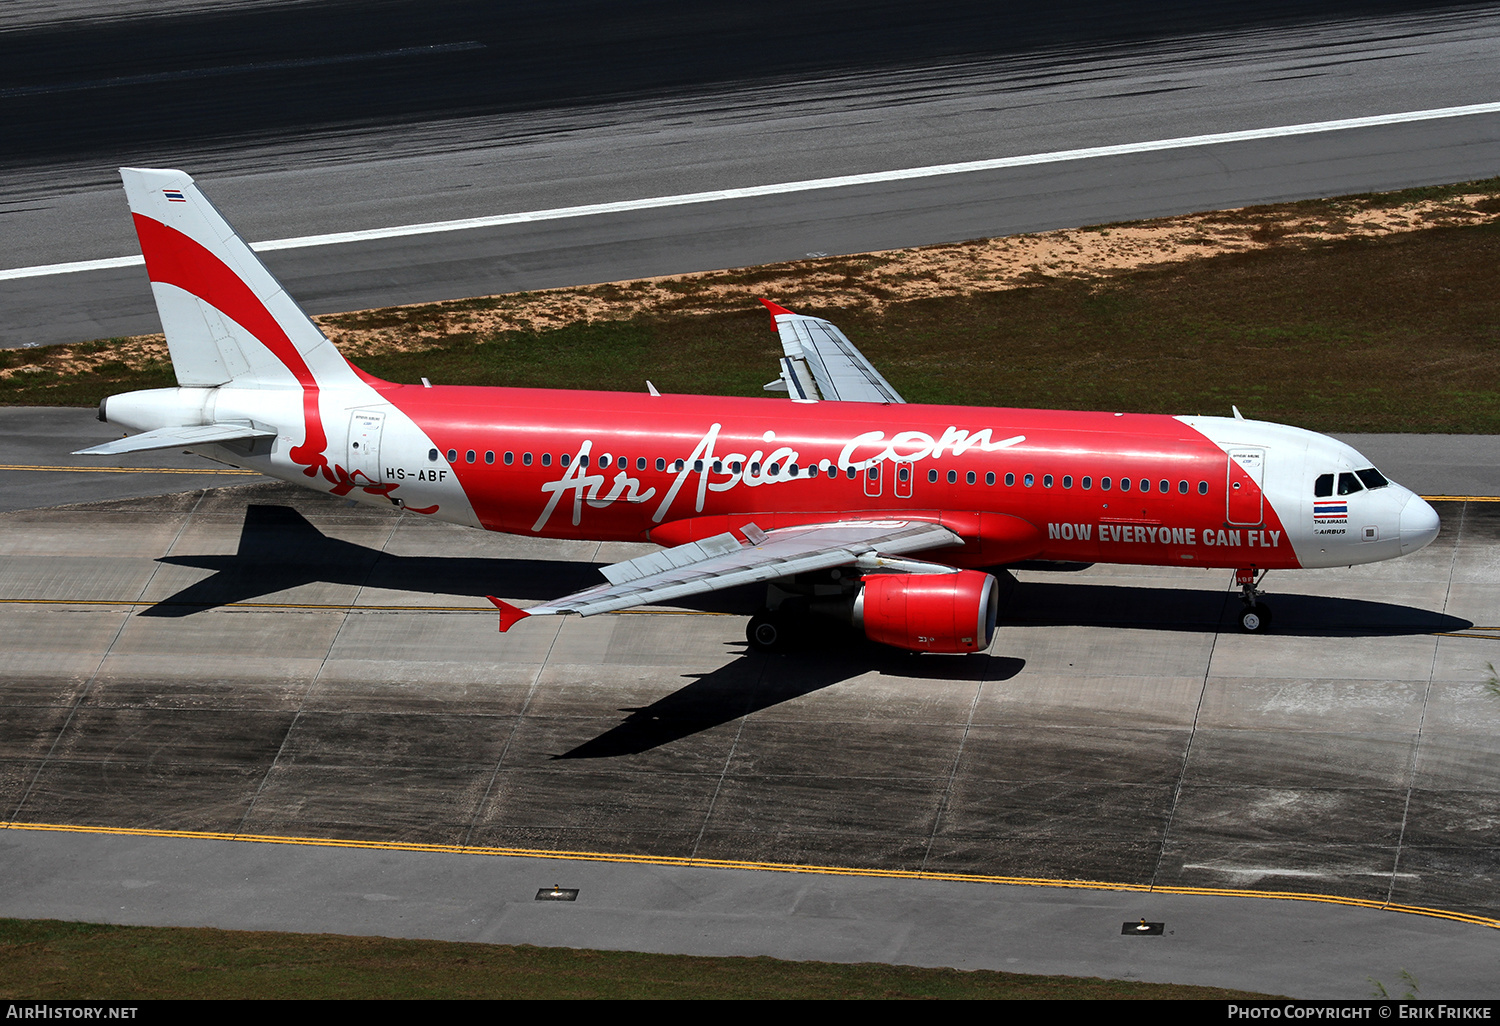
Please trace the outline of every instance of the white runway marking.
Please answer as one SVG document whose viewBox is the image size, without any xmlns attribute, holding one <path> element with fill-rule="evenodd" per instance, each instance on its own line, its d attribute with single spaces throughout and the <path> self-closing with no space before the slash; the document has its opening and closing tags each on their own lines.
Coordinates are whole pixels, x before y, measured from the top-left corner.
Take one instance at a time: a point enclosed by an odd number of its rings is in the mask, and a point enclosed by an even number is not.
<svg viewBox="0 0 1500 1026">
<path fill-rule="evenodd" d="M 569 218 L 573 218 L 875 184 L 1009 168 L 1216 145 L 1494 113 L 1500 113 L 1500 101 L 1461 106 L 1094 147 L 748 187 L 511 213 L 490 216 L 262 241 L 250 245 L 257 252 L 325 246 Z M 129 256 L 0 270 L 0 281 L 142 265 L 143 257 Z"/>
</svg>

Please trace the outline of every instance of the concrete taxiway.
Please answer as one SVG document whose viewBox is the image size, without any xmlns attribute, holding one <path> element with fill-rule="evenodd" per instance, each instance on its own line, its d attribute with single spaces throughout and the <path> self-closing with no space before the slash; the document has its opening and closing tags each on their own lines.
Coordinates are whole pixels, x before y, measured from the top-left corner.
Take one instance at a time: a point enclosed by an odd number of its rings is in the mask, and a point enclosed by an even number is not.
<svg viewBox="0 0 1500 1026">
<path fill-rule="evenodd" d="M 811 653 L 770 657 L 745 652 L 742 630 L 757 595 L 726 592 L 694 608 L 526 623 L 500 638 L 485 592 L 524 602 L 568 592 L 641 548 L 491 536 L 264 483 L 0 514 L 1 792 L 7 822 L 413 846 L 595 853 L 678 865 L 636 868 L 413 851 L 349 851 L 199 839 L 6 831 L 3 914 L 894 961 L 1215 983 L 1273 992 L 1357 997 L 1405 967 L 1424 981 L 1423 996 L 1489 994 L 1490 929 L 1390 912 L 1250 899 L 996 887 L 950 879 L 881 881 L 690 867 L 690 860 L 841 867 L 854 872 L 1096 881 L 1133 887 L 1298 892 L 1494 918 L 1500 702 L 1490 691 L 1500 591 L 1490 578 L 1500 536 L 1500 503 L 1443 502 L 1444 534 L 1420 555 L 1371 567 L 1270 576 L 1278 632 L 1263 638 L 1233 633 L 1227 573 L 1151 568 L 1022 569 L 992 651 L 970 658 L 912 657 L 839 637 Z M 1183 927 L 1157 949 L 1120 948 L 1119 923 L 1146 915 Z M 583 885 L 581 904 L 555 916 L 531 906 L 536 887 Z M 1412 460 L 1441 467 L 1442 441 L 1403 440 Z M 1449 461 L 1483 476 L 1482 446 Z"/>
</svg>

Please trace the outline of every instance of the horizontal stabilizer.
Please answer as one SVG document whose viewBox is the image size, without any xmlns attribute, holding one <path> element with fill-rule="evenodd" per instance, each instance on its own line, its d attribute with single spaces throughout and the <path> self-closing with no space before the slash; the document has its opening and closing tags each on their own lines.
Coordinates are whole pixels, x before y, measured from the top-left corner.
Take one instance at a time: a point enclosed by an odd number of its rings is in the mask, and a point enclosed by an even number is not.
<svg viewBox="0 0 1500 1026">
<path fill-rule="evenodd" d="M 112 455 L 238 441 L 245 441 L 275 437 L 276 432 L 255 428 L 248 424 L 215 424 L 211 425 L 171 427 L 156 429 L 76 451 L 72 455 Z"/>
</svg>

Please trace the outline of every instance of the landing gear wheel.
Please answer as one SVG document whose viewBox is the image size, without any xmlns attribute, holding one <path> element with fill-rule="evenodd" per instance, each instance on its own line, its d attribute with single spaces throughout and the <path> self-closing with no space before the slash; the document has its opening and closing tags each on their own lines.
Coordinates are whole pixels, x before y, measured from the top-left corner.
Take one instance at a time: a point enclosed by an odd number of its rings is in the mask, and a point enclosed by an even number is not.
<svg viewBox="0 0 1500 1026">
<path fill-rule="evenodd" d="M 1239 620 L 1241 629 L 1247 633 L 1266 633 L 1270 628 L 1272 621 L 1272 614 L 1269 606 L 1263 603 L 1255 603 L 1242 609 Z"/>
<path fill-rule="evenodd" d="M 746 629 L 746 638 L 752 648 L 767 653 L 780 651 L 785 648 L 788 640 L 788 631 L 782 619 L 764 610 L 750 619 Z"/>
</svg>

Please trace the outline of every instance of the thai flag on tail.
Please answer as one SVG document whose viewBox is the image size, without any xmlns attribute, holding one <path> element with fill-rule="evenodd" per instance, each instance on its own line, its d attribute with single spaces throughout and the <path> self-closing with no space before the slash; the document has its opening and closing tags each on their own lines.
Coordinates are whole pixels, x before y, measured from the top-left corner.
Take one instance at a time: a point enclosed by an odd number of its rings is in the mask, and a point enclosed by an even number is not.
<svg viewBox="0 0 1500 1026">
<path fill-rule="evenodd" d="M 185 196 L 180 190 L 172 189 L 163 189 L 163 193 L 167 200 L 171 202 L 186 202 Z"/>
</svg>

